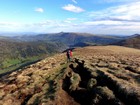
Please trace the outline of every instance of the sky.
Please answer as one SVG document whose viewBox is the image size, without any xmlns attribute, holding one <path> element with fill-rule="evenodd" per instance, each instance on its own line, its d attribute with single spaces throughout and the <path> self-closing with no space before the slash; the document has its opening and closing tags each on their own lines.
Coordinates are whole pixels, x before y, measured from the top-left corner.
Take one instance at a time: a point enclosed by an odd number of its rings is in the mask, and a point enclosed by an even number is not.
<svg viewBox="0 0 140 105">
<path fill-rule="evenodd" d="M 140 0 L 0 0 L 0 32 L 24 32 L 45 33 L 70 32 L 80 32 L 98 34 L 122 35 L 132 35 L 138 33 L 139 35 L 140 31 Z"/>
</svg>

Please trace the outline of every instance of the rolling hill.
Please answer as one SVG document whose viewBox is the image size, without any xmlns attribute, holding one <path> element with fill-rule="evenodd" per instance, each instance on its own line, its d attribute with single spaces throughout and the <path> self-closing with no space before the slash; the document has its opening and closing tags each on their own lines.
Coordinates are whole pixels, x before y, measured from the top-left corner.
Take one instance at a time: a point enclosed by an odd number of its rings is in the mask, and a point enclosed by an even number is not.
<svg viewBox="0 0 140 105">
<path fill-rule="evenodd" d="M 128 38 L 117 43 L 115 43 L 115 45 L 126 46 L 127 47 L 136 48 L 140 49 L 140 34 L 134 34 L 136 35 L 131 35 L 133 36 L 129 37 Z"/>
</svg>

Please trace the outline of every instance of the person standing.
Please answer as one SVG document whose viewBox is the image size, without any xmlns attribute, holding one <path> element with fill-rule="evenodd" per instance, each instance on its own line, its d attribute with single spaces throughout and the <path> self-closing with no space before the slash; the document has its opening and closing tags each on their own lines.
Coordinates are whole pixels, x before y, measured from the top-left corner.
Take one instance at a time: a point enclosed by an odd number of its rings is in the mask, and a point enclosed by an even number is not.
<svg viewBox="0 0 140 105">
<path fill-rule="evenodd" d="M 66 54 L 67 58 L 67 62 L 70 62 L 71 60 L 72 55 L 72 51 L 71 50 L 67 50 Z"/>
<path fill-rule="evenodd" d="M 70 56 L 71 59 L 72 57 L 72 52 L 73 51 L 69 50 Z"/>
</svg>

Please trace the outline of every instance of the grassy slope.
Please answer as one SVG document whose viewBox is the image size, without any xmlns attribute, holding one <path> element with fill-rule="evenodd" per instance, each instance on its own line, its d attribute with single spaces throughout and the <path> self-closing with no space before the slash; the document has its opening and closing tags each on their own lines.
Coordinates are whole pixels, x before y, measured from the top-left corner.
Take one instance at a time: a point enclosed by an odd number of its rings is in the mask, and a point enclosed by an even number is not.
<svg viewBox="0 0 140 105">
<path fill-rule="evenodd" d="M 16 42 L 11 40 L 7 40 L 1 39 L 0 42 L 0 73 L 2 73 L 13 70 L 27 64 L 31 64 L 30 63 L 38 60 L 50 55 L 54 53 L 56 53 L 60 51 L 64 48 L 66 47 L 64 45 L 60 43 L 40 42 Z"/>
<path fill-rule="evenodd" d="M 14 70 L 17 70 L 31 64 L 39 60 L 41 58 L 39 57 L 35 57 L 37 56 L 33 57 L 29 57 L 24 59 L 9 59 L 11 58 L 6 59 L 3 63 L 2 61 L 2 67 L 1 65 L 2 69 L 0 70 L 0 74 L 6 73 Z"/>
</svg>

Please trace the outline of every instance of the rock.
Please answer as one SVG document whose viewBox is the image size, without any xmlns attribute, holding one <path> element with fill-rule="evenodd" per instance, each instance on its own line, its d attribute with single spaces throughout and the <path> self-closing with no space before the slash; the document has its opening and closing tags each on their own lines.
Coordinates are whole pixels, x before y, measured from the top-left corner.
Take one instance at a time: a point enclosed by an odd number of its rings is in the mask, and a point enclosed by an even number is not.
<svg viewBox="0 0 140 105">
<path fill-rule="evenodd" d="M 116 69 L 114 70 L 118 69 L 119 64 L 115 63 L 109 63 L 109 64 L 108 68 L 113 70 Z"/>
<path fill-rule="evenodd" d="M 5 94 L 4 90 L 0 90 L 0 101 L 2 99 Z"/>
<path fill-rule="evenodd" d="M 8 94 L 3 98 L 2 103 L 3 101 L 2 105 L 21 105 L 21 104 L 20 100 L 16 99 L 12 94 Z"/>
<path fill-rule="evenodd" d="M 108 100 L 116 98 L 115 97 L 115 96 L 111 90 L 107 87 L 102 87 L 100 86 L 98 87 L 94 90 L 96 94 L 98 94 L 102 97 L 107 99 Z"/>
<path fill-rule="evenodd" d="M 18 88 L 15 84 L 12 84 L 5 86 L 3 89 L 5 93 L 10 93 L 14 91 L 16 91 L 17 87 Z"/>
<path fill-rule="evenodd" d="M 71 79 L 70 77 L 70 82 L 71 84 L 69 88 L 72 92 L 73 91 L 76 90 L 79 86 L 79 84 L 81 80 L 80 76 L 78 75 L 80 74 L 74 73 L 73 72 Z"/>
<path fill-rule="evenodd" d="M 28 81 L 32 78 L 28 76 L 18 75 L 16 81 L 18 83 L 25 83 L 30 82 Z"/>
<path fill-rule="evenodd" d="M 96 65 L 99 67 L 108 67 L 108 64 L 105 62 L 101 61 Z"/>
<path fill-rule="evenodd" d="M 98 73 L 96 71 L 92 71 L 94 72 L 91 72 L 91 77 L 94 78 L 98 77 Z"/>
<path fill-rule="evenodd" d="M 9 75 L 9 76 L 13 76 L 17 75 L 17 72 L 14 72 Z"/>
<path fill-rule="evenodd" d="M 94 88 L 97 84 L 97 80 L 92 78 L 88 81 L 87 86 L 88 91 L 89 90 L 93 89 L 93 86 Z"/>
</svg>

